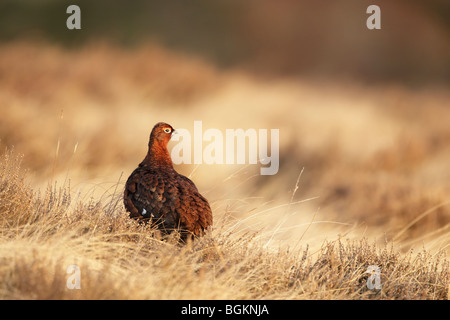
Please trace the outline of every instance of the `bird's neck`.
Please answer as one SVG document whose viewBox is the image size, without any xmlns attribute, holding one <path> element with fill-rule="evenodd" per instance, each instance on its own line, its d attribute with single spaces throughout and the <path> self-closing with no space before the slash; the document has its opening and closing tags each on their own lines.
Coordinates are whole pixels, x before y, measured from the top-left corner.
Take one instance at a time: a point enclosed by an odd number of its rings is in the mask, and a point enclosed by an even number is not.
<svg viewBox="0 0 450 320">
<path fill-rule="evenodd" d="M 171 158 L 167 148 L 167 145 L 161 142 L 155 140 L 150 142 L 148 152 L 146 156 L 140 165 L 141 166 L 149 166 L 155 168 L 169 168 L 173 169 L 173 166 Z"/>
</svg>

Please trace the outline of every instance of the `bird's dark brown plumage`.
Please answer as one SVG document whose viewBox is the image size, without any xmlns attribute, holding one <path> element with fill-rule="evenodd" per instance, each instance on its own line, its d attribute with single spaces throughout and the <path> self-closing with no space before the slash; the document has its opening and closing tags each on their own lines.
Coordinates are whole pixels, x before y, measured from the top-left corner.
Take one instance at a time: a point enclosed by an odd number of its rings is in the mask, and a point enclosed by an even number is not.
<svg viewBox="0 0 450 320">
<path fill-rule="evenodd" d="M 126 182 L 124 194 L 124 204 L 131 217 L 141 221 L 150 222 L 165 234 L 168 234 L 175 230 L 179 230 L 182 240 L 186 240 L 189 236 L 201 236 L 208 227 L 212 225 L 212 213 L 208 201 L 200 194 L 195 185 L 191 180 L 175 171 L 167 147 L 168 143 L 174 130 L 170 125 L 160 122 L 155 125 L 150 135 L 148 152 L 145 158 L 133 172 Z"/>
</svg>

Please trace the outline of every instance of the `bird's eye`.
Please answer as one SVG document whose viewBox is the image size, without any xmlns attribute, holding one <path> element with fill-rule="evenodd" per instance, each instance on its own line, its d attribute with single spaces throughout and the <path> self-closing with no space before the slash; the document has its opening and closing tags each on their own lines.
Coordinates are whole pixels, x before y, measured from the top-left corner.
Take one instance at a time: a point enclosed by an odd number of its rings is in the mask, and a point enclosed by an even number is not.
<svg viewBox="0 0 450 320">
<path fill-rule="evenodd" d="M 171 129 L 170 128 L 166 128 L 165 127 L 164 132 L 169 133 L 171 133 Z"/>
</svg>

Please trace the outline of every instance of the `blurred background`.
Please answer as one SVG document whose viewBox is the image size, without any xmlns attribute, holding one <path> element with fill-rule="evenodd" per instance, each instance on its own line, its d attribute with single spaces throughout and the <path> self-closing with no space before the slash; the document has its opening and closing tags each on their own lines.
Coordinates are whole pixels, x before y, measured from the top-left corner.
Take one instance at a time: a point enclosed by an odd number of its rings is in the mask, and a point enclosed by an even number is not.
<svg viewBox="0 0 450 320">
<path fill-rule="evenodd" d="M 282 0 L 278 1 L 258 0 L 219 0 L 215 1 L 199 0 L 188 2 L 180 0 L 166 1 L 125 0 L 109 1 L 57 1 L 3 0 L 0 5 L 0 40 L 9 41 L 19 38 L 47 40 L 70 48 L 101 40 L 105 40 L 127 48 L 132 48 L 148 42 L 158 43 L 172 50 L 185 52 L 205 59 L 222 68 L 242 67 L 249 71 L 268 76 L 350 76 L 367 81 L 381 81 L 396 80 L 411 84 L 425 84 L 450 81 L 449 53 L 450 5 L 447 0 L 396 0 L 392 1 L 342 0 L 332 2 L 324 0 Z M 82 30 L 74 32 L 65 28 L 66 8 L 71 4 L 76 4 L 82 9 Z M 382 30 L 375 32 L 365 28 L 367 18 L 366 9 L 370 4 L 378 4 L 382 10 Z"/>
<path fill-rule="evenodd" d="M 259 166 L 205 165 L 176 167 L 178 171 L 191 177 L 211 202 L 216 216 L 232 215 L 238 219 L 250 214 L 246 221 L 248 229 L 276 226 L 269 239 L 304 239 L 305 226 L 313 220 L 318 223 L 307 229 L 311 241 L 351 231 L 402 242 L 406 247 L 420 243 L 435 248 L 448 244 L 450 221 L 450 146 L 450 2 L 445 0 L 341 0 L 337 1 L 311 0 L 300 1 L 280 0 L 111 1 L 1 0 L 0 8 L 0 145 L 23 154 L 23 166 L 29 171 L 30 183 L 39 189 L 50 183 L 70 184 L 77 200 L 89 199 L 94 191 L 98 197 L 116 196 L 121 193 L 124 181 L 145 155 L 149 133 L 155 122 L 164 121 L 176 127 L 192 130 L 194 120 L 203 120 L 203 128 L 273 128 L 280 129 L 280 170 L 276 176 L 259 176 Z M 381 7 L 381 30 L 368 30 L 366 9 L 371 3 Z M 75 3 L 81 8 L 81 30 L 68 30 L 66 8 Z M 291 204 L 308 198 L 316 198 L 300 204 Z"/>
</svg>

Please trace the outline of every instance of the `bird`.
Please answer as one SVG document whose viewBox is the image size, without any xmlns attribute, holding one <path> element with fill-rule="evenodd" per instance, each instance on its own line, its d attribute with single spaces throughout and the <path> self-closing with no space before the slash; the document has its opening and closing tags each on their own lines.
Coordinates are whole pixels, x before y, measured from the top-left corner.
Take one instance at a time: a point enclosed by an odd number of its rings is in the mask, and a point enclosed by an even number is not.
<svg viewBox="0 0 450 320">
<path fill-rule="evenodd" d="M 175 131 L 171 125 L 159 121 L 153 128 L 150 135 L 148 146 L 148 151 L 144 159 L 126 180 L 123 200 L 125 208 L 131 218 L 145 223 L 149 223 L 164 235 L 169 235 L 176 229 L 179 233 L 181 242 L 203 236 L 208 228 L 212 226 L 213 221 L 212 212 L 208 200 L 201 195 L 193 181 L 175 170 L 167 147 L 170 140 Z"/>
</svg>

